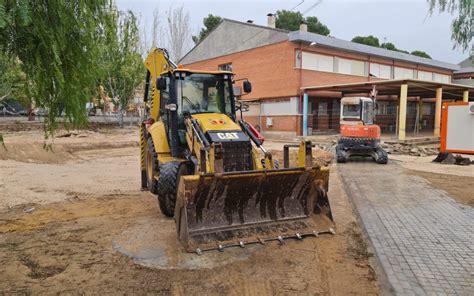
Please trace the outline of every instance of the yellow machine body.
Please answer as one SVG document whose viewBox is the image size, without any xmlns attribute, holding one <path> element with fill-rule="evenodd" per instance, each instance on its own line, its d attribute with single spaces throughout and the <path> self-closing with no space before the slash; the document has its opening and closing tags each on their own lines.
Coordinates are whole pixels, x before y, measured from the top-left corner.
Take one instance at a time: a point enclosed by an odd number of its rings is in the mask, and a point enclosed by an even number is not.
<svg viewBox="0 0 474 296">
<path fill-rule="evenodd" d="M 311 141 L 304 141 L 293 147 L 298 148 L 297 166 L 293 168 L 280 168 L 272 158 L 272 154 L 264 148 L 247 127 L 248 123 L 236 120 L 234 105 L 231 113 L 209 112 L 197 112 L 182 115 L 179 132 L 180 138 L 173 144 L 170 126 L 170 112 L 179 112 L 174 105 L 168 105 L 166 111 L 160 103 L 160 93 L 157 78 L 171 74 L 182 79 L 180 72 L 184 75 L 205 74 L 229 79 L 233 73 L 224 71 L 200 71 L 177 68 L 169 60 L 165 50 L 155 49 L 146 58 L 145 65 L 148 71 L 147 86 L 149 90 L 149 117 L 142 125 L 140 134 L 142 187 L 158 195 L 160 206 L 164 214 L 175 218 L 178 238 L 187 251 L 200 253 L 210 250 L 256 243 L 292 238 L 301 239 L 306 236 L 317 236 L 323 233 L 333 233 L 333 220 L 327 195 L 329 175 L 329 168 L 313 165 Z"/>
</svg>

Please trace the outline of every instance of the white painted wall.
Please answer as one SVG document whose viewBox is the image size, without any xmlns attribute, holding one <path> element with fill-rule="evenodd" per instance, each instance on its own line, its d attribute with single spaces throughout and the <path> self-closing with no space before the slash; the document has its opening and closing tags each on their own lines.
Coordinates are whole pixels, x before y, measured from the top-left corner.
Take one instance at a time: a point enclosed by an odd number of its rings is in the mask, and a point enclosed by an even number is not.
<svg viewBox="0 0 474 296">
<path fill-rule="evenodd" d="M 446 143 L 446 148 L 449 152 L 449 150 L 459 150 L 474 151 L 474 114 L 469 114 L 469 105 L 459 105 L 461 106 L 448 106 L 447 124 Z M 472 101 L 470 105 L 474 105 Z"/>
<path fill-rule="evenodd" d="M 298 115 L 298 98 L 296 97 L 286 99 L 272 100 L 262 101 L 261 106 L 261 115 L 266 115 L 270 116 L 275 115 Z"/>
</svg>

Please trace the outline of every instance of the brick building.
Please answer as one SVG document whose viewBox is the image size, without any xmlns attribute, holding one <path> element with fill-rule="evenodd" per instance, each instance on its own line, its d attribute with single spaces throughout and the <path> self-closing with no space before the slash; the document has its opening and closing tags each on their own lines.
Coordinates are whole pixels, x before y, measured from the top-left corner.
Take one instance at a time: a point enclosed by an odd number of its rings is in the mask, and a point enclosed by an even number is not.
<svg viewBox="0 0 474 296">
<path fill-rule="evenodd" d="M 233 70 L 236 80 L 247 78 L 253 85 L 253 92 L 242 96 L 241 100 L 252 102 L 250 111 L 244 115 L 246 119 L 259 127 L 266 136 L 294 136 L 302 134 L 302 87 L 343 83 L 365 82 L 386 79 L 415 79 L 451 83 L 453 72 L 461 67 L 456 65 L 389 50 L 364 45 L 307 32 L 306 25 L 302 25 L 299 31 L 290 32 L 275 28 L 274 16 L 268 15 L 268 27 L 226 19 L 179 61 L 188 68 L 211 70 L 220 69 Z M 309 93 L 309 112 L 308 116 L 309 128 L 312 133 L 331 131 L 338 131 L 341 93 L 316 91 Z M 379 98 L 377 121 L 385 132 L 395 132 L 398 98 L 387 96 Z M 420 105 L 416 96 L 408 99 L 407 128 L 414 125 L 416 114 L 422 114 L 422 126 L 433 129 L 434 101 L 426 101 Z"/>
</svg>

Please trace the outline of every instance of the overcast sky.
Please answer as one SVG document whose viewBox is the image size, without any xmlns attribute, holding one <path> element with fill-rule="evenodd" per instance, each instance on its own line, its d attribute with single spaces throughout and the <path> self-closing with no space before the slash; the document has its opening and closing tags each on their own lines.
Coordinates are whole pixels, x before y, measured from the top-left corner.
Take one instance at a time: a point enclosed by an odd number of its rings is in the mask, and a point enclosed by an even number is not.
<svg viewBox="0 0 474 296">
<path fill-rule="evenodd" d="M 436 12 L 430 16 L 428 12 L 427 0 L 306 0 L 294 10 L 306 12 L 305 16 L 317 16 L 319 20 L 328 26 L 331 31 L 331 35 L 341 39 L 350 40 L 357 35 L 373 35 L 379 38 L 381 43 L 385 41 L 394 43 L 397 47 L 408 51 L 419 50 L 425 51 L 435 59 L 456 64 L 467 57 L 468 53 L 461 50 L 453 50 L 453 43 L 451 39 L 451 23 L 454 17 L 448 13 L 441 13 Z M 191 28 L 194 35 L 201 29 L 203 18 L 209 14 L 217 15 L 226 18 L 242 21 L 252 20 L 257 24 L 266 25 L 266 15 L 270 12 L 275 12 L 280 9 L 290 10 L 301 2 L 301 0 L 288 1 L 236 0 L 205 1 L 199 0 L 190 1 L 146 0 L 116 0 L 120 10 L 131 10 L 138 14 L 142 28 L 146 23 L 149 27 L 152 23 L 153 9 L 157 6 L 164 21 L 166 12 L 171 5 L 175 7 L 183 5 L 185 10 L 189 13 Z M 311 9 L 318 1 L 320 4 Z"/>
</svg>

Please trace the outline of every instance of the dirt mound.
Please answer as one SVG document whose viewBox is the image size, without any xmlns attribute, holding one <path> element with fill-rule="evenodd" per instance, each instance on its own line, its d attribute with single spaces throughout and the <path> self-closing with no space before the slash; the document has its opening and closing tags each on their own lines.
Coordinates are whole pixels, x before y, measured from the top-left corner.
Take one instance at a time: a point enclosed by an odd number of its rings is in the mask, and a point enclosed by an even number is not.
<svg viewBox="0 0 474 296">
<path fill-rule="evenodd" d="M 0 145 L 0 160 L 12 160 L 29 163 L 56 164 L 60 164 L 77 159 L 81 159 L 76 154 L 78 152 L 90 150 L 105 150 L 119 148 L 134 147 L 138 147 L 138 136 L 135 138 L 135 130 L 104 129 L 96 132 L 91 130 L 71 131 L 58 131 L 57 136 L 51 140 L 45 140 L 44 136 L 41 132 L 35 131 L 7 134 L 3 136 L 4 140 L 2 145 Z"/>
</svg>

